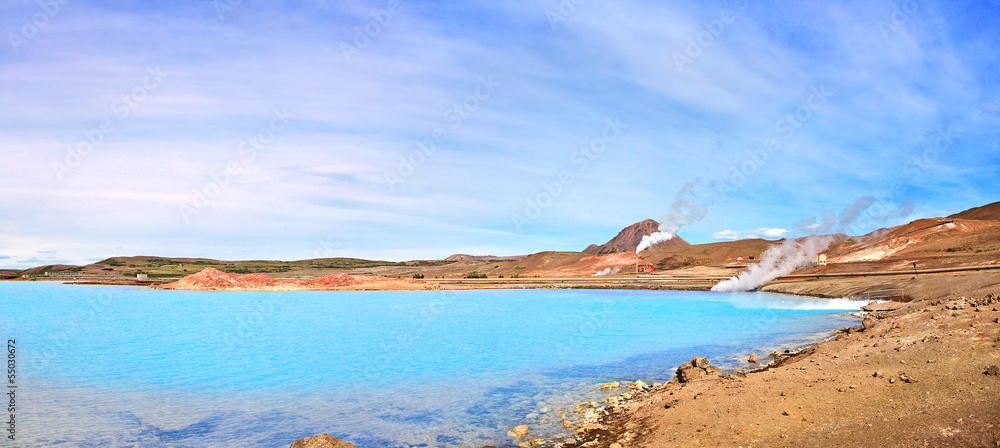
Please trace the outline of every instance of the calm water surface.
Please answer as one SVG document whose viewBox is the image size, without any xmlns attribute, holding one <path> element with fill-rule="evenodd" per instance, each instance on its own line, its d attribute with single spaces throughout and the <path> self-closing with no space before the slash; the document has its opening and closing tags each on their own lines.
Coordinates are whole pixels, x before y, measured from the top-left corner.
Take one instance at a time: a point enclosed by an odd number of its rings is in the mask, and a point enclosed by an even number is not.
<svg viewBox="0 0 1000 448">
<path fill-rule="evenodd" d="M 243 446 L 286 447 L 297 438 L 328 432 L 364 447 L 504 445 L 506 430 L 521 423 L 556 434 L 565 431 L 553 420 L 557 410 L 607 396 L 595 385 L 613 378 L 639 378 L 649 383 L 670 380 L 677 365 L 697 354 L 725 367 L 738 367 L 737 357 L 798 345 L 828 335 L 830 330 L 857 324 L 849 313 L 862 304 L 843 300 L 808 299 L 761 293 L 725 294 L 701 292 L 581 290 L 506 290 L 426 292 L 189 292 L 31 282 L 0 282 L 0 337 L 17 340 L 18 366 L 17 441 L 4 446 L 107 447 L 174 447 Z"/>
</svg>

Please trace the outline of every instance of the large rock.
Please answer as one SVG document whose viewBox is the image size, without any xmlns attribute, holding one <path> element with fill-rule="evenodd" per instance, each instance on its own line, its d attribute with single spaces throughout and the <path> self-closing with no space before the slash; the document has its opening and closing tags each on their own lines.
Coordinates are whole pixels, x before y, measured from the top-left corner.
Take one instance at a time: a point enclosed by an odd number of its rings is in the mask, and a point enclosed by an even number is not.
<svg viewBox="0 0 1000 448">
<path fill-rule="evenodd" d="M 866 330 L 870 329 L 874 326 L 875 322 L 875 320 L 869 317 L 865 317 L 862 322 L 863 329 Z"/>
<path fill-rule="evenodd" d="M 861 306 L 861 310 L 869 312 L 883 312 L 894 311 L 900 309 L 907 304 L 900 302 L 891 301 L 889 302 L 878 303 L 874 302 L 869 304 L 862 307 Z"/>
<path fill-rule="evenodd" d="M 676 377 L 679 382 L 684 383 L 704 378 L 718 377 L 721 373 L 721 369 L 716 366 L 712 366 L 707 358 L 701 357 L 694 357 L 691 362 L 685 362 L 676 370 Z"/>
<path fill-rule="evenodd" d="M 304 438 L 297 440 L 291 444 L 290 448 L 357 448 L 357 446 L 351 443 L 339 439 L 328 434 L 324 433 L 316 436 Z"/>
<path fill-rule="evenodd" d="M 692 367 L 685 369 L 678 369 L 677 376 L 680 382 L 684 383 L 693 381 L 707 374 L 705 370 L 698 368 Z"/>
<path fill-rule="evenodd" d="M 530 430 L 527 425 L 520 425 L 508 431 L 508 435 L 513 438 L 520 438 L 525 436 L 529 434 Z"/>
</svg>

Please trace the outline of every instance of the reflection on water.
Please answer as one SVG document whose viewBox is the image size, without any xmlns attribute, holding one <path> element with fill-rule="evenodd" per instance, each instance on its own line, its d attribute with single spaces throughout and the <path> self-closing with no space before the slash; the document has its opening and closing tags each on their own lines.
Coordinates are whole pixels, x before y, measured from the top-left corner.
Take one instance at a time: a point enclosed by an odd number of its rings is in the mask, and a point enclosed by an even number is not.
<svg viewBox="0 0 1000 448">
<path fill-rule="evenodd" d="M 131 446 L 154 447 L 252 446 L 287 447 L 294 439 L 327 432 L 365 447 L 504 445 L 508 428 L 524 423 L 549 434 L 572 433 L 559 424 L 560 410 L 571 410 L 581 401 L 599 401 L 607 396 L 596 385 L 611 378 L 638 378 L 650 383 L 668 381 L 677 365 L 694 355 L 709 356 L 716 365 L 736 367 L 735 360 L 753 350 L 764 353 L 824 336 L 829 330 L 855 324 L 856 320 L 844 313 L 861 305 L 764 294 L 723 294 L 700 292 L 541 290 L 497 291 L 206 293 L 9 282 L 0 283 L 0 332 L 18 339 L 23 354 L 18 446 Z"/>
</svg>

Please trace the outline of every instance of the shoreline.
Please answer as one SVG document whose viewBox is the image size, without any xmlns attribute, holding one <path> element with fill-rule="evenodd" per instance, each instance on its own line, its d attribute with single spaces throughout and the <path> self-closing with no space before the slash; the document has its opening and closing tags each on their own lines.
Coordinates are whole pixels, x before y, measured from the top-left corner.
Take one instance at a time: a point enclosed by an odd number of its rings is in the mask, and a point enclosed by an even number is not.
<svg viewBox="0 0 1000 448">
<path fill-rule="evenodd" d="M 683 387 L 675 375 L 673 379 L 650 382 L 641 378 L 620 378 L 604 377 L 610 382 L 595 382 L 579 392 L 581 397 L 599 390 L 609 394 L 599 402 L 580 402 L 567 415 L 574 413 L 584 420 L 561 432 L 531 432 L 532 422 L 526 421 L 521 422 L 530 431 L 522 436 L 516 436 L 517 427 L 511 428 L 505 439 L 497 440 L 485 447 L 519 448 L 552 447 L 572 448 L 579 447 L 609 447 L 607 440 L 616 439 L 620 446 L 628 446 L 621 438 L 627 438 L 627 432 L 614 432 L 615 427 L 609 419 L 617 418 L 618 412 L 634 403 L 642 403 L 651 394 L 673 391 Z M 862 318 L 869 312 L 861 311 L 834 313 L 857 317 L 858 326 L 839 328 L 812 334 L 797 342 L 785 343 L 770 347 L 758 345 L 745 354 L 753 353 L 760 354 L 761 362 L 749 363 L 745 357 L 728 357 L 711 360 L 712 367 L 719 367 L 719 378 L 743 378 L 778 367 L 792 358 L 809 353 L 822 344 L 835 339 L 849 330 L 860 327 Z M 770 357 L 764 353 L 769 351 L 778 358 Z M 617 438 L 608 435 L 618 434 Z"/>
<path fill-rule="evenodd" d="M 881 446 L 998 446 L 1000 437 L 1000 376 L 982 374 L 992 366 L 1000 364 L 1000 302 L 1000 276 L 994 271 L 972 271 L 887 277 L 780 279 L 764 287 L 762 291 L 814 297 L 839 296 L 843 292 L 905 286 L 908 302 L 898 310 L 872 312 L 875 319 L 865 327 L 849 327 L 828 339 L 808 344 L 800 351 L 761 369 L 700 381 L 625 392 L 633 395 L 601 410 L 600 419 L 574 434 L 575 444 L 510 437 L 496 441 L 498 446 L 549 446 L 607 448 L 657 446 L 871 446 L 876 436 Z M 586 289 L 628 289 L 613 278 L 601 285 L 588 280 Z M 531 289 L 578 287 L 561 279 Z M 987 297 L 995 301 L 974 310 Z"/>
<path fill-rule="evenodd" d="M 1000 294 L 969 298 L 960 290 L 951 297 L 917 298 L 892 311 L 872 311 L 861 326 L 846 328 L 827 340 L 819 341 L 762 368 L 740 374 L 651 388 L 605 408 L 599 422 L 578 434 L 578 443 L 559 445 L 564 447 L 611 448 L 658 446 L 1000 446 L 1000 379 L 994 366 L 1000 363 Z"/>
</svg>

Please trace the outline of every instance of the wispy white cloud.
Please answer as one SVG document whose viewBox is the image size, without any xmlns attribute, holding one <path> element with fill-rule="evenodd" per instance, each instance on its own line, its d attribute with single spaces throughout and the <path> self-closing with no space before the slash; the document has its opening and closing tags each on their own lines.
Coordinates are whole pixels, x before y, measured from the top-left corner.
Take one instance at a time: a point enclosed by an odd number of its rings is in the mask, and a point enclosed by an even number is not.
<svg viewBox="0 0 1000 448">
<path fill-rule="evenodd" d="M 754 239 L 758 238 L 769 239 L 780 239 L 790 236 L 791 232 L 785 229 L 777 228 L 761 228 L 754 230 L 744 230 L 736 231 L 727 229 L 713 234 L 712 239 L 721 241 L 728 240 Z"/>
<path fill-rule="evenodd" d="M 406 4 L 390 25 L 348 62 L 340 49 L 379 6 L 353 2 L 318 5 L 259 5 L 236 8 L 221 22 L 209 2 L 166 9 L 153 5 L 116 6 L 97 2 L 70 2 L 39 35 L 18 50 L 0 48 L 0 138 L 7 163 L 0 166 L 0 250 L 21 261 L 43 249 L 58 249 L 60 257 L 81 262 L 97 256 L 133 253 L 303 259 L 322 241 L 336 240 L 339 255 L 423 258 L 476 248 L 504 255 L 542 248 L 574 250 L 605 239 L 629 223 L 663 214 L 681 185 L 696 178 L 727 179 L 766 138 L 781 138 L 780 123 L 807 101 L 812 87 L 823 86 L 835 95 L 742 185 L 714 204 L 705 220 L 681 233 L 692 242 L 743 236 L 783 237 L 760 231 L 711 231 L 740 228 L 748 221 L 792 229 L 811 210 L 849 207 L 852 198 L 903 185 L 896 194 L 935 209 L 982 205 L 990 196 L 997 165 L 994 62 L 984 57 L 997 26 L 973 22 L 961 11 L 924 2 L 903 26 L 884 33 L 877 24 L 892 15 L 892 6 L 859 2 L 812 5 L 748 3 L 749 7 L 630 1 L 585 3 L 554 27 L 544 14 L 559 2 L 505 2 L 501 5 Z M 286 108 L 295 115 L 290 125 L 240 170 L 196 217 L 185 220 L 179 210 L 241 154 L 239 145 L 266 125 L 274 108 Z M 566 169 L 575 176 L 556 201 L 519 234 L 509 218 Z M 604 152 L 579 170 L 573 156 L 600 133 L 605 118 L 618 118 L 630 128 Z M 952 125 L 961 136 L 913 177 L 903 166 L 928 150 L 928 131 Z M 65 177 L 53 173 L 105 118 L 115 126 Z M 440 128 L 447 135 L 394 189 L 384 180 Z M 37 2 L 24 1 L 0 11 L 0 24 L 11 28 L 38 9 Z M 487 100 L 473 99 L 480 77 L 491 75 L 501 84 Z M 125 118 L 114 106 L 135 91 L 144 96 Z M 140 91 L 150 67 L 164 72 L 162 83 L 144 93 Z M 730 8 L 724 27 L 708 30 Z M 707 31 L 709 44 L 688 48 Z M 692 59 L 680 70 L 675 54 Z"/>
</svg>

